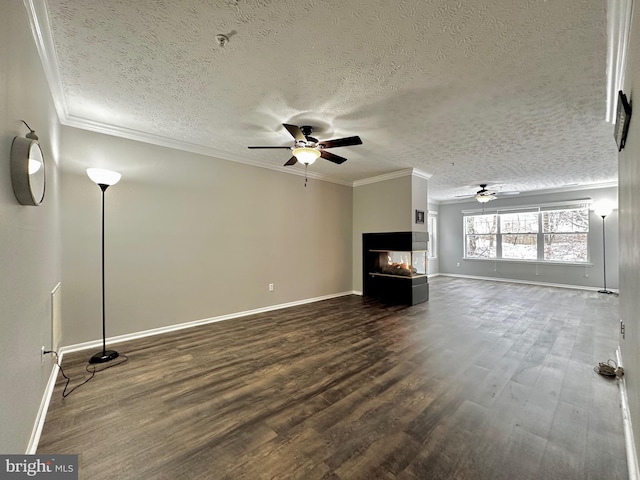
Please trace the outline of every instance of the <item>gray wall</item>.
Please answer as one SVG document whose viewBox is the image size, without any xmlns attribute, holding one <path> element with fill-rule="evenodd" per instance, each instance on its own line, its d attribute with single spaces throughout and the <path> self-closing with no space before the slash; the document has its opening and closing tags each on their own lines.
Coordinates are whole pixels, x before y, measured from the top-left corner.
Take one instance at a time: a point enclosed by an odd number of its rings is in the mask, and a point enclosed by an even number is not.
<svg viewBox="0 0 640 480">
<path fill-rule="evenodd" d="M 362 273 L 362 233 L 411 231 L 413 226 L 411 207 L 412 203 L 412 174 L 401 177 L 359 186 L 353 188 L 353 245 L 352 256 L 353 290 L 361 292 L 363 288 Z"/>
<path fill-rule="evenodd" d="M 427 220 L 428 210 L 427 206 L 428 190 L 428 180 L 424 178 L 414 175 L 411 176 L 412 193 L 412 203 L 408 213 L 411 215 L 411 225 L 412 223 L 411 231 L 420 232 L 427 232 L 427 227 L 428 223 Z M 424 212 L 424 224 L 416 224 L 415 210 L 419 210 Z"/>
<path fill-rule="evenodd" d="M 638 314 L 640 310 L 640 140 L 640 111 L 636 108 L 632 117 L 625 149 L 619 154 L 620 224 L 620 303 L 621 319 L 626 323 L 626 338 L 619 340 L 625 369 L 625 380 L 627 388 L 631 421 L 633 426 L 636 447 L 640 445 L 640 326 Z M 629 62 L 624 90 L 633 103 L 637 104 L 640 93 L 640 10 L 635 7 L 631 30 L 632 34 L 629 44 Z"/>
<path fill-rule="evenodd" d="M 310 179 L 306 188 L 301 177 L 67 127 L 62 128 L 62 195 L 63 285 L 65 290 L 63 344 L 69 345 L 101 338 L 100 255 L 100 190 L 83 172 L 89 166 L 116 169 L 123 174 L 122 181 L 106 191 L 106 260 L 107 336 L 114 336 L 291 302 L 351 291 L 352 202 L 351 187 Z M 268 283 L 276 285 L 273 292 L 268 291 Z"/>
<path fill-rule="evenodd" d="M 353 187 L 353 254 L 352 258 L 353 282 L 354 291 L 361 292 L 363 288 L 362 269 L 362 233 L 413 231 L 426 231 L 427 227 L 426 218 L 427 212 L 428 180 L 408 170 L 404 176 Z M 425 224 L 415 224 L 415 209 L 425 211 Z"/>
<path fill-rule="evenodd" d="M 52 368 L 51 356 L 41 365 L 40 348 L 51 344 L 50 293 L 60 280 L 59 243 L 59 193 L 56 164 L 58 137 L 58 124 L 23 3 L 16 1 L 3 2 L 0 20 L 0 186 L 0 336 L 0 350 L 3 355 L 3 366 L 0 370 L 1 405 L 0 412 L 0 453 L 25 453 L 46 383 Z M 24 136 L 28 131 L 20 121 L 22 118 L 38 133 L 46 164 L 47 185 L 44 203 L 38 207 L 20 205 L 15 198 L 11 184 L 9 159 L 12 140 L 16 136 Z"/>
<path fill-rule="evenodd" d="M 592 266 L 582 266 L 482 260 L 463 260 L 464 249 L 462 211 L 481 208 L 480 204 L 473 200 L 468 202 L 441 204 L 439 208 L 439 271 L 443 274 L 453 274 L 521 280 L 526 281 L 603 288 L 602 219 L 591 212 L 591 226 L 588 239 Z M 617 204 L 617 188 L 612 187 L 538 195 L 524 195 L 493 200 L 487 208 L 504 207 L 522 205 L 532 205 L 585 198 L 591 198 L 595 201 L 607 199 Z M 606 234 L 607 288 L 618 288 L 618 229 L 618 212 L 615 211 L 605 219 Z"/>
<path fill-rule="evenodd" d="M 108 335 L 117 335 L 230 313 L 347 291 L 361 289 L 361 234 L 368 231 L 404 231 L 413 229 L 412 176 L 408 176 L 384 182 L 352 188 L 313 180 L 305 190 L 302 178 L 150 145 L 59 126 L 22 2 L 4 2 L 0 19 L 0 119 L 2 123 L 0 193 L 0 308 L 1 346 L 6 358 L 0 377 L 2 388 L 0 447 L 2 453 L 24 453 L 52 365 L 50 356 L 41 366 L 40 345 L 50 346 L 50 291 L 63 280 L 63 345 L 100 338 L 99 216 L 100 191 L 83 173 L 87 166 L 120 169 L 124 180 L 107 191 L 107 297 Z M 638 382 L 640 328 L 633 312 L 640 310 L 640 257 L 637 253 L 640 230 L 640 123 L 632 121 L 628 144 L 620 159 L 620 231 L 621 313 L 627 324 L 627 340 L 622 341 L 633 423 L 640 426 L 640 386 Z M 536 277 L 519 264 L 517 270 L 492 272 L 490 261 L 481 269 L 461 260 L 463 271 L 454 266 L 462 254 L 461 208 L 478 208 L 476 204 L 439 206 L 439 271 L 600 286 L 601 250 L 599 229 L 593 229 L 594 266 L 587 283 L 583 267 L 549 267 Z M 9 155 L 12 138 L 27 133 L 19 120 L 24 119 L 37 130 L 47 163 L 47 193 L 43 207 L 21 207 L 14 198 L 9 176 Z M 631 52 L 634 64 L 627 78 L 631 95 L 640 72 L 640 29 L 636 17 Z M 615 265 L 617 212 L 607 219 L 607 265 Z M 594 199 L 601 194 L 615 197 L 615 189 L 588 192 Z M 570 192 L 552 199 L 584 197 L 588 193 Z M 517 201 L 535 203 L 535 197 L 520 197 Z M 267 283 L 275 283 L 275 292 L 267 292 Z M 609 286 L 617 287 L 617 280 L 609 276 Z"/>
</svg>

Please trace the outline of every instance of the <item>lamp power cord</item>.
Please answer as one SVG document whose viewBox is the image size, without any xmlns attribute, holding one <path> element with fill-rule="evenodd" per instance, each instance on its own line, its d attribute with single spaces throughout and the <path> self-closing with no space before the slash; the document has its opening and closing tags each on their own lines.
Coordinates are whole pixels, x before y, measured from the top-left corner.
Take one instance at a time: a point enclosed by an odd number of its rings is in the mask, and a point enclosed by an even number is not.
<svg viewBox="0 0 640 480">
<path fill-rule="evenodd" d="M 55 363 L 58 367 L 62 375 L 66 380 L 66 382 L 62 393 L 62 397 L 65 398 L 75 391 L 75 390 L 84 385 L 94 378 L 95 374 L 116 366 L 123 364 L 128 361 L 128 357 L 125 354 L 118 357 L 123 359 L 115 363 L 111 363 L 103 368 L 97 369 L 95 364 L 87 363 L 85 370 L 91 375 L 81 383 L 75 386 L 68 391 L 67 392 L 71 378 L 66 375 L 59 361 L 59 357 L 57 352 L 52 350 L 46 350 L 42 353 L 47 354 L 52 353 L 55 357 Z"/>
<path fill-rule="evenodd" d="M 606 362 L 601 362 L 596 366 L 594 367 L 594 371 L 599 374 L 604 376 L 621 378 L 624 374 L 624 370 L 622 366 L 618 366 L 618 365 L 614 360 L 610 359 Z"/>
</svg>

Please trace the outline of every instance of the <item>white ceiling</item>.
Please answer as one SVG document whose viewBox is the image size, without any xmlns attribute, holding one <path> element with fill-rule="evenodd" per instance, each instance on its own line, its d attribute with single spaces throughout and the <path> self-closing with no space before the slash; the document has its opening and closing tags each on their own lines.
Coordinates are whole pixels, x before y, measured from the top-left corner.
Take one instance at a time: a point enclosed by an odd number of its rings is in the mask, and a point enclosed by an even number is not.
<svg viewBox="0 0 640 480">
<path fill-rule="evenodd" d="M 617 178 L 617 157 L 612 124 L 605 122 L 607 43 L 607 15 L 605 2 L 589 0 L 397 0 L 123 0 L 45 0 L 50 25 L 40 15 L 36 20 L 49 37 L 50 61 L 56 71 L 49 75 L 62 123 L 212 155 L 216 157 L 280 169 L 291 153 L 286 150 L 248 150 L 249 145 L 293 145 L 292 138 L 280 124 L 316 125 L 315 136 L 321 139 L 360 135 L 364 145 L 331 149 L 349 160 L 340 166 L 321 159 L 309 168 L 316 176 L 347 183 L 412 167 L 430 175 L 430 198 L 443 201 L 478 189 L 471 186 L 486 182 L 499 185 L 497 189 L 527 191 L 614 182 Z M 215 39 L 218 34 L 228 35 L 229 43 L 221 47 Z M 305 172 L 299 164 L 286 170 Z"/>
</svg>

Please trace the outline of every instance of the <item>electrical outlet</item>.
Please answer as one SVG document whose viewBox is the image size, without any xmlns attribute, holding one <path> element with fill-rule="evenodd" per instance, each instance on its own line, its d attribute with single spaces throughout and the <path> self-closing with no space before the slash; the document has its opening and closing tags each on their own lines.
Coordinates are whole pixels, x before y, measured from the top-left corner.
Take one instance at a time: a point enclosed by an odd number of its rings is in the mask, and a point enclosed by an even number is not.
<svg viewBox="0 0 640 480">
<path fill-rule="evenodd" d="M 45 354 L 45 346 L 42 346 L 41 349 L 41 365 L 44 364 Z"/>
<path fill-rule="evenodd" d="M 268 286 L 268 288 L 269 292 L 273 292 L 274 290 L 274 284 L 272 283 L 271 282 Z"/>
<path fill-rule="evenodd" d="M 461 265 L 461 263 L 459 262 L 457 262 L 457 267 L 460 267 Z"/>
</svg>

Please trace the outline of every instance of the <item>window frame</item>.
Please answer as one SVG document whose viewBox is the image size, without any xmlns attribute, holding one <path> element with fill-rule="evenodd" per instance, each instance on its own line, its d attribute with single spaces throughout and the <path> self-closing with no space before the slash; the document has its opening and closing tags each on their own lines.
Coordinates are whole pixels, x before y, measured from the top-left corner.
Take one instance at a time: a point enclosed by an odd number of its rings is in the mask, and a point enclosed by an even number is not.
<svg viewBox="0 0 640 480">
<path fill-rule="evenodd" d="M 463 259 L 470 260 L 529 263 L 591 265 L 591 258 L 589 236 L 591 228 L 591 216 L 590 211 L 591 199 L 580 199 L 571 201 L 532 205 L 525 205 L 516 207 L 488 208 L 469 210 L 462 210 L 463 232 Z M 503 257 L 503 238 L 511 233 L 502 233 L 502 219 L 505 215 L 535 213 L 537 217 L 537 232 L 530 232 L 525 234 L 536 236 L 536 258 L 519 258 Z M 495 236 L 495 256 L 488 257 L 468 256 L 468 235 L 478 235 L 474 233 L 470 234 L 467 231 L 467 217 L 497 215 L 497 226 L 495 234 L 489 234 Z M 585 235 L 586 260 L 561 260 L 555 259 L 549 260 L 545 259 L 546 235 Z M 587 220 L 586 231 L 556 232 L 545 231 L 543 227 L 543 215 L 550 211 L 581 210 L 587 210 Z"/>
<path fill-rule="evenodd" d="M 500 244 L 500 258 L 507 260 L 538 260 L 540 257 L 540 239 L 539 234 L 541 227 L 541 216 L 539 212 L 527 210 L 513 212 L 497 213 L 499 217 L 498 228 L 498 234 L 500 238 L 499 242 Z M 506 257 L 504 255 L 504 250 L 503 246 L 505 237 L 510 236 L 516 236 L 519 235 L 525 235 L 529 237 L 535 237 L 535 246 L 536 258 L 528 258 Z M 532 229 L 519 232 L 510 231 L 506 232 L 502 231 L 504 226 L 503 221 L 503 216 L 514 215 L 530 215 L 532 214 L 536 214 L 535 225 L 535 229 Z"/>
<path fill-rule="evenodd" d="M 553 231 L 545 231 L 544 226 L 545 225 L 544 218 L 545 214 L 548 214 L 561 211 L 577 210 L 577 208 L 565 208 L 563 209 L 553 208 L 542 209 L 540 217 L 544 243 L 542 246 L 543 250 L 542 255 L 543 260 L 548 261 L 562 261 L 554 259 L 549 260 L 545 259 L 547 243 L 546 236 L 568 236 L 585 235 L 587 259 L 586 262 L 589 262 L 590 257 L 588 237 L 591 225 L 590 224 L 590 214 L 588 214 L 587 220 L 586 229 L 574 228 L 573 230 L 567 231 L 561 229 Z M 575 260 L 576 263 L 585 263 L 581 261 L 580 261 Z M 572 219 L 571 223 L 574 225 L 576 224 Z"/>
<path fill-rule="evenodd" d="M 438 216 L 438 212 L 432 211 L 428 211 L 427 216 L 427 220 L 428 246 L 428 258 L 438 258 L 438 228 L 437 224 Z"/>
<path fill-rule="evenodd" d="M 483 212 L 479 215 L 464 215 L 463 218 L 464 251 L 464 258 L 473 259 L 481 259 L 494 260 L 500 253 L 498 250 L 498 243 L 497 238 L 499 230 L 499 223 L 500 219 L 498 214 L 494 212 L 485 213 Z M 486 256 L 468 256 L 468 252 L 469 238 L 472 237 L 489 239 L 489 243 L 493 239 L 494 247 L 491 249 L 496 251 L 496 257 Z M 468 225 L 467 218 L 478 216 L 494 217 L 495 232 L 480 233 L 476 232 L 468 233 L 467 229 Z"/>
</svg>

